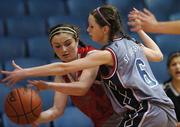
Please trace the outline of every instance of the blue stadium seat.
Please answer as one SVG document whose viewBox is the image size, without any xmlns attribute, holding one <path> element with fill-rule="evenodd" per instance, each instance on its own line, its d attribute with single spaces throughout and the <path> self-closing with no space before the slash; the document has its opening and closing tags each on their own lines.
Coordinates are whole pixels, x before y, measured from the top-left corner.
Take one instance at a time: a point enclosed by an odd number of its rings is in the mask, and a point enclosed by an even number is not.
<svg viewBox="0 0 180 127">
<path fill-rule="evenodd" d="M 54 58 L 54 52 L 52 47 L 49 41 L 49 38 L 46 36 L 42 36 L 44 37 L 33 37 L 28 39 L 27 42 L 28 54 L 30 57 L 44 59 L 49 60 Z"/>
<path fill-rule="evenodd" d="M 4 126 L 2 127 L 33 127 L 30 125 L 19 125 L 14 123 L 9 119 L 5 113 L 2 115 Z M 51 127 L 50 124 L 51 123 L 47 123 L 45 124 L 41 124 L 37 127 Z"/>
<path fill-rule="evenodd" d="M 86 20 L 78 17 L 72 16 L 52 16 L 48 18 L 48 26 L 50 27 L 54 26 L 58 24 L 65 24 L 63 23 L 67 24 L 71 24 L 79 26 L 81 30 L 81 32 L 85 32 L 87 28 L 86 21 L 87 23 L 87 18 Z"/>
<path fill-rule="evenodd" d="M 54 102 L 54 98 L 55 92 L 54 90 L 43 90 L 45 91 L 40 91 L 39 94 L 41 96 L 43 103 L 43 110 L 46 110 L 52 107 Z M 67 104 L 68 108 L 70 106 L 74 106 L 74 105 L 72 101 L 70 96 L 68 96 Z"/>
<path fill-rule="evenodd" d="M 174 13 L 170 15 L 169 19 L 173 21 L 174 20 L 180 20 L 180 12 L 176 12 L 178 13 Z"/>
<path fill-rule="evenodd" d="M 26 52 L 25 45 L 25 40 L 18 38 L 8 37 L 6 38 L 0 38 L 0 61 L 2 61 L 2 62 L 6 60 L 14 59 L 20 57 L 25 57 L 26 53 L 25 50 Z"/>
<path fill-rule="evenodd" d="M 0 70 L 3 70 L 2 63 L 0 63 Z M 2 76 L 4 75 L 0 74 L 0 80 L 4 77 Z"/>
<path fill-rule="evenodd" d="M 90 45 L 98 49 L 102 48 L 101 47 L 101 45 L 91 40 L 90 36 L 88 34 L 84 33 L 80 35 L 80 40 L 86 44 L 86 45 Z"/>
<path fill-rule="evenodd" d="M 158 82 L 162 84 L 163 83 L 169 79 L 170 78 L 168 73 L 167 64 L 167 56 L 164 56 L 164 57 L 163 61 L 159 62 L 150 62 L 150 66 L 154 75 Z"/>
<path fill-rule="evenodd" d="M 23 16 L 25 17 L 8 18 L 7 21 L 7 32 L 8 36 L 20 37 L 25 38 L 37 36 L 41 36 L 46 35 L 46 27 L 45 20 L 43 18 L 37 17 L 33 17 L 29 16 L 27 17 Z"/>
<path fill-rule="evenodd" d="M 145 0 L 145 3 L 150 11 L 155 15 L 158 20 L 162 20 L 164 21 L 168 20 L 169 16 L 172 12 L 173 10 L 172 8 L 174 4 L 174 1 L 172 0 L 164 0 L 166 1 L 160 0 Z"/>
<path fill-rule="evenodd" d="M 15 59 L 15 63 L 21 67 L 24 68 L 32 67 L 37 66 L 44 65 L 48 63 L 46 61 L 42 59 L 28 58 L 17 58 L 19 59 Z M 14 70 L 14 66 L 13 68 L 12 63 L 11 61 L 6 61 L 4 65 L 4 69 L 6 70 L 10 70 L 10 71 Z M 46 81 L 50 79 L 47 77 L 35 77 L 37 78 L 33 77 L 35 78 L 28 78 L 27 80 L 46 80 Z M 22 86 L 26 86 L 27 83 L 26 80 L 25 80 L 22 81 L 18 83 L 22 85 Z"/>
<path fill-rule="evenodd" d="M 25 15 L 25 9 L 23 0 L 1 0 L 0 3 L 0 17 L 2 18 L 6 18 L 12 16 L 21 16 Z"/>
<path fill-rule="evenodd" d="M 90 118 L 88 117 L 82 112 L 77 108 L 75 107 L 67 107 L 65 110 L 64 115 L 60 117 L 55 120 L 54 120 L 53 124 L 54 122 L 54 127 L 94 127 L 94 125 Z"/>
<path fill-rule="evenodd" d="M 118 11 L 119 9 L 121 19 L 123 24 L 123 26 L 126 32 L 129 32 L 129 28 L 127 24 L 128 18 L 128 14 L 133 8 L 134 7 L 138 9 L 142 9 L 144 6 L 144 5 L 143 1 L 135 0 L 137 1 L 131 0 L 106 0 L 106 3 L 109 4 L 113 5 L 113 6 L 117 7 Z"/>
<path fill-rule="evenodd" d="M 162 51 L 164 55 L 168 56 L 171 52 L 178 51 L 180 50 L 180 35 L 159 35 L 155 37 L 156 42 Z"/>
<path fill-rule="evenodd" d="M 69 97 L 68 95 L 67 106 L 75 106 L 73 103 L 73 102 L 70 95 Z"/>
<path fill-rule="evenodd" d="M 72 15 L 85 18 L 87 21 L 87 18 L 90 12 L 92 11 L 99 6 L 103 5 L 104 4 L 102 0 L 68 0 L 67 3 L 68 8 L 69 10 L 69 14 Z"/>
<path fill-rule="evenodd" d="M 138 41 L 139 42 L 143 43 L 143 42 L 139 35 L 135 32 L 131 32 L 129 35 L 130 37 Z M 148 33 L 148 37 L 149 35 L 151 38 L 151 39 L 155 40 L 155 35 L 153 34 Z"/>
<path fill-rule="evenodd" d="M 2 19 L 0 19 L 0 37 L 3 36 L 4 36 L 4 24 Z"/>
<path fill-rule="evenodd" d="M 40 91 L 39 94 L 41 96 L 43 103 L 43 110 L 46 110 L 53 106 L 54 98 L 54 91 L 52 90 L 46 90 L 44 91 Z"/>
<path fill-rule="evenodd" d="M 9 86 L 8 88 L 5 84 L 1 83 L 0 84 L 0 98 L 1 96 L 0 105 L 0 114 L 4 112 L 4 104 L 6 97 L 10 91 L 11 90 Z"/>
<path fill-rule="evenodd" d="M 106 0 L 106 3 L 109 4 L 113 5 L 113 6 L 117 7 L 121 15 L 122 14 L 128 14 L 131 9 L 132 11 L 132 6 L 133 0 Z M 127 15 L 126 16 L 127 18 Z"/>
<path fill-rule="evenodd" d="M 173 4 L 174 3 L 172 7 L 174 8 L 170 8 L 174 11 L 172 12 L 175 13 L 180 12 L 180 1 L 178 0 L 173 0 Z"/>
<path fill-rule="evenodd" d="M 47 17 L 55 15 L 65 15 L 67 14 L 64 1 L 56 0 L 44 0 L 46 1 L 42 0 L 29 0 L 28 2 L 27 0 L 27 5 L 28 11 L 30 16 L 39 16 L 47 18 Z"/>
</svg>

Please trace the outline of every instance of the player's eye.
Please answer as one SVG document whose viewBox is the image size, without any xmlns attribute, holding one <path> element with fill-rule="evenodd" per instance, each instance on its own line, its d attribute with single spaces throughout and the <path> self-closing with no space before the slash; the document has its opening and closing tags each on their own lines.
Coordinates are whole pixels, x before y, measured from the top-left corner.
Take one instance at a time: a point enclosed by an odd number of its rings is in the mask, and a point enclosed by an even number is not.
<svg viewBox="0 0 180 127">
<path fill-rule="evenodd" d="M 56 45 L 53 47 L 58 48 L 62 47 L 60 46 L 62 45 Z"/>
</svg>

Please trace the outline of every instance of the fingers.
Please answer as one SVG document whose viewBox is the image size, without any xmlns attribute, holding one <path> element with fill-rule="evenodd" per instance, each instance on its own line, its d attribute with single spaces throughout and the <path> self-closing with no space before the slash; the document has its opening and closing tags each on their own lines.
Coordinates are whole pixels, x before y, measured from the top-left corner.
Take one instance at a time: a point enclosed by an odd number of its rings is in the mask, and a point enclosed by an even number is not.
<svg viewBox="0 0 180 127">
<path fill-rule="evenodd" d="M 138 19 L 138 15 L 136 14 L 129 14 L 128 17 L 129 20 L 133 20 Z"/>
<path fill-rule="evenodd" d="M 144 20 L 148 18 L 150 16 L 145 13 L 141 11 L 139 11 L 139 19 Z"/>
<path fill-rule="evenodd" d="M 8 75 L 12 73 L 9 71 L 2 71 L 1 69 L 0 73 L 3 74 Z"/>
<path fill-rule="evenodd" d="M 26 82 L 30 83 L 28 85 L 28 87 L 34 87 L 35 85 L 37 92 L 41 91 L 41 88 L 40 90 L 38 83 L 40 82 L 36 80 L 31 81 L 33 80 L 29 80 Z"/>
<path fill-rule="evenodd" d="M 34 81 L 30 80 L 26 81 L 31 84 L 34 84 Z"/>
<path fill-rule="evenodd" d="M 27 87 L 30 88 L 34 87 L 35 86 L 31 84 L 27 84 Z"/>
<path fill-rule="evenodd" d="M 1 80 L 2 82 L 6 82 L 11 79 L 10 78 L 10 77 L 7 77 Z"/>
<path fill-rule="evenodd" d="M 135 22 L 128 22 L 128 25 L 131 26 L 130 31 L 135 32 L 139 31 L 140 30 L 140 26 L 139 25 L 135 25 Z"/>
<path fill-rule="evenodd" d="M 6 81 L 6 85 L 11 87 L 12 86 L 15 84 L 15 81 L 11 80 L 10 79 L 7 83 Z"/>
<path fill-rule="evenodd" d="M 134 7 L 133 6 L 133 10 L 138 13 L 139 13 L 139 10 Z"/>
<path fill-rule="evenodd" d="M 15 69 L 19 69 L 22 70 L 22 68 L 16 64 L 14 60 L 12 60 L 12 64 Z"/>
<path fill-rule="evenodd" d="M 149 16 L 153 15 L 150 11 L 145 8 L 143 10 L 145 14 L 149 15 Z"/>
</svg>

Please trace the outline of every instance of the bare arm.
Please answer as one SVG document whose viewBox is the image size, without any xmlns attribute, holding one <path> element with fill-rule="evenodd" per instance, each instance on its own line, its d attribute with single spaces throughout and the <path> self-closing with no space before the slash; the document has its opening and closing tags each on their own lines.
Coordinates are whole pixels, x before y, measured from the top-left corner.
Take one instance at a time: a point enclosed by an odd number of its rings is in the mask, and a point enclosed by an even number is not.
<svg viewBox="0 0 180 127">
<path fill-rule="evenodd" d="M 35 122 L 40 123 L 44 123 L 49 122 L 57 118 L 57 117 L 61 117 L 59 116 L 63 115 L 65 107 L 66 107 L 67 99 L 67 95 L 63 94 L 59 92 L 55 92 L 54 101 L 53 107 L 52 107 L 49 109 L 45 111 L 41 112 L 41 113 L 37 121 Z"/>
<path fill-rule="evenodd" d="M 87 69 L 83 70 L 83 71 L 80 77 L 79 81 L 68 83 L 62 83 L 52 82 L 36 81 L 29 81 L 29 83 L 37 87 L 38 87 L 38 89 L 42 90 L 47 89 L 51 89 L 68 95 L 81 96 L 85 95 L 86 93 L 92 85 L 97 75 L 98 69 L 99 68 L 89 68 L 91 69 Z"/>
<path fill-rule="evenodd" d="M 154 41 L 142 30 L 140 30 L 137 32 L 142 40 L 143 40 L 144 44 L 144 45 L 141 46 L 144 51 L 144 52 L 146 56 L 149 61 L 157 62 L 162 60 L 163 59 L 163 55 L 160 49 Z"/>
<path fill-rule="evenodd" d="M 146 32 L 154 33 L 169 34 L 180 34 L 180 20 L 174 21 L 161 21 L 163 22 L 157 21 L 157 20 L 155 16 L 148 10 L 147 9 L 143 9 L 143 11 L 139 11 L 138 13 L 134 13 L 134 10 L 131 12 L 130 13 L 128 17 L 129 17 L 129 21 L 128 23 L 131 27 L 132 25 L 131 31 L 137 31 L 138 29 L 142 29 Z M 134 19 L 139 19 L 140 21 L 140 22 L 136 20 Z"/>
<path fill-rule="evenodd" d="M 92 68 L 83 70 L 82 74 L 81 75 L 79 81 L 70 83 L 60 83 L 59 85 L 57 84 L 49 84 L 50 89 L 55 89 L 53 90 L 59 91 L 65 94 L 71 95 L 82 96 L 86 94 L 89 89 L 92 85 L 97 75 L 98 69 L 98 67 L 94 68 Z"/>
<path fill-rule="evenodd" d="M 152 25 L 150 30 L 148 31 L 154 33 L 169 34 L 180 34 L 180 20 L 176 20 L 178 21 L 169 21 L 159 22 L 156 24 L 153 25 L 155 26 Z"/>
<path fill-rule="evenodd" d="M 130 12 L 129 17 L 129 24 L 131 24 L 135 23 L 132 29 L 133 31 L 137 32 L 140 37 L 144 43 L 145 44 L 141 46 L 144 51 L 144 52 L 146 56 L 149 61 L 157 62 L 162 60 L 163 59 L 163 55 L 161 51 L 155 42 L 143 31 L 141 26 L 137 25 L 141 23 L 140 19 L 138 19 L 138 16 L 143 12 L 141 12 L 138 10 L 134 8 L 133 11 Z M 156 21 L 157 20 L 153 21 L 156 22 Z"/>
<path fill-rule="evenodd" d="M 9 71 L 1 71 L 1 73 L 5 74 L 7 77 L 1 81 L 6 82 L 8 83 L 6 84 L 14 84 L 21 80 L 26 78 L 29 77 L 48 76 L 57 75 L 61 76 L 67 74 L 71 72 L 77 72 L 77 71 L 89 68 L 96 67 L 103 64 L 111 65 L 111 67 L 114 63 L 112 56 L 110 52 L 105 50 L 104 51 L 100 50 L 102 51 L 97 51 L 87 56 L 87 57 L 72 61 L 73 62 L 64 63 L 60 63 L 60 62 L 36 67 L 28 68 L 20 70 L 15 70 L 11 72 Z"/>
</svg>

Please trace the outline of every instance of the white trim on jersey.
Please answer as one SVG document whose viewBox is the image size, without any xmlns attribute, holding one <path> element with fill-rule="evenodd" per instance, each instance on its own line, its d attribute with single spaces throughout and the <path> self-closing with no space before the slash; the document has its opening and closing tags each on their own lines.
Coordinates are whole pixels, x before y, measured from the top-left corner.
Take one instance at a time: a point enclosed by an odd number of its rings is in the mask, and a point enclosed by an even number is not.
<svg viewBox="0 0 180 127">
<path fill-rule="evenodd" d="M 110 52 L 112 55 L 114 62 L 114 64 L 110 72 L 107 76 L 101 76 L 105 79 L 108 79 L 112 77 L 115 73 L 117 69 L 117 65 L 118 63 L 116 55 L 112 49 L 110 48 L 106 48 L 106 50 Z"/>
<path fill-rule="evenodd" d="M 141 127 L 147 115 L 150 111 L 151 107 L 151 104 L 148 102 L 147 101 L 148 105 L 148 109 L 144 114 L 138 126 L 139 127 Z"/>
</svg>

